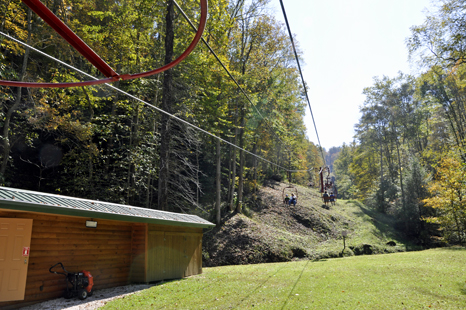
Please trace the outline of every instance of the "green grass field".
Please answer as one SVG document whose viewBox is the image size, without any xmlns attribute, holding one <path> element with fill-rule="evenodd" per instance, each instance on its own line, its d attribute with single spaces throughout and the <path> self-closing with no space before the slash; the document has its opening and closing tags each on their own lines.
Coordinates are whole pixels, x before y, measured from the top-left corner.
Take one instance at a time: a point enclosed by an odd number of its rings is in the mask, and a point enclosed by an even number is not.
<svg viewBox="0 0 466 310">
<path fill-rule="evenodd" d="M 415 252 L 409 252 L 381 255 L 356 256 L 318 261 L 307 260 L 282 263 L 204 268 L 203 274 L 185 279 L 166 282 L 128 297 L 109 302 L 103 309 L 283 309 L 466 309 L 466 248 L 453 247 Z"/>
</svg>

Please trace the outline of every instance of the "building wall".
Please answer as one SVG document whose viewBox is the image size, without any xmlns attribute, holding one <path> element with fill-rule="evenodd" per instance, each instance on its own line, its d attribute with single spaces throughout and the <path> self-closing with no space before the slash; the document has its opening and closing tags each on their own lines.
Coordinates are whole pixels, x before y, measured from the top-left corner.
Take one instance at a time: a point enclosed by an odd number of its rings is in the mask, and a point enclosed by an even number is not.
<svg viewBox="0 0 466 310">
<path fill-rule="evenodd" d="M 150 282 L 146 280 L 147 260 L 147 250 L 146 252 L 147 244 L 147 224 L 133 225 L 132 240 L 132 256 L 133 258 L 131 266 L 130 277 L 130 281 L 134 283 L 143 283 Z"/>
<path fill-rule="evenodd" d="M 156 225 L 149 225 L 148 229 L 147 272 L 146 278 L 147 282 L 181 278 L 202 273 L 202 229 L 198 228 L 177 227 Z"/>
<path fill-rule="evenodd" d="M 98 224 L 97 228 L 85 228 L 85 221 L 90 219 L 86 218 L 59 216 L 13 211 L 0 211 L 0 217 L 15 218 L 26 218 L 33 219 L 33 222 L 25 297 L 24 301 L 0 302 L 0 308 L 4 309 L 9 305 L 25 305 L 62 296 L 65 288 L 65 276 L 50 273 L 49 268 L 60 261 L 69 272 L 75 272 L 86 270 L 90 272 L 94 279 L 94 289 L 100 289 L 129 284 L 129 274 L 132 257 L 132 239 L 133 223 L 102 220 L 97 220 Z M 62 271 L 59 267 L 53 270 Z"/>
<path fill-rule="evenodd" d="M 94 286 L 96 290 L 124 285 L 131 283 L 144 283 L 162 280 L 179 278 L 202 273 L 201 243 L 202 237 L 202 228 L 195 228 L 136 223 L 95 219 L 17 211 L 0 210 L 0 217 L 33 219 L 29 261 L 25 297 L 24 301 L 0 302 L 0 309 L 12 309 L 46 300 L 62 297 L 65 287 L 65 276 L 50 273 L 49 268 L 60 261 L 69 272 L 89 271 L 94 279 Z M 86 219 L 98 221 L 97 228 L 85 228 Z M 61 271 L 59 267 L 53 270 Z"/>
</svg>

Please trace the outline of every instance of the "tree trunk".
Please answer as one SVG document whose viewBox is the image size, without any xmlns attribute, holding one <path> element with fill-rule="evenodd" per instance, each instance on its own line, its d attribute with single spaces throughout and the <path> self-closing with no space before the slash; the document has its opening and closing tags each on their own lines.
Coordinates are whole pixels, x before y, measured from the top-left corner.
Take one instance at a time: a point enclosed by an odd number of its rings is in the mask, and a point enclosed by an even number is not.
<svg viewBox="0 0 466 310">
<path fill-rule="evenodd" d="M 232 192 L 230 191 L 231 187 L 231 182 L 232 176 L 231 178 L 232 168 L 232 162 L 231 160 L 233 148 L 231 145 L 227 145 L 229 146 L 228 157 L 228 169 L 227 186 L 227 190 L 228 188 L 227 195 L 227 203 L 229 204 L 231 200 L 231 198 Z M 231 144 L 232 143 L 232 139 L 230 139 Z"/>
<path fill-rule="evenodd" d="M 382 140 L 380 136 L 379 135 L 380 153 L 380 186 L 382 187 L 384 183 L 383 174 L 383 155 Z M 385 197 L 384 199 L 385 189 L 383 188 L 381 188 L 381 194 L 382 212 L 384 213 L 386 212 L 385 207 Z"/>
<path fill-rule="evenodd" d="M 396 138 L 396 145 L 398 161 L 399 169 L 399 173 L 400 185 L 402 196 L 402 207 L 405 212 L 406 210 L 405 195 L 404 191 L 403 182 L 402 170 L 401 159 L 400 153 L 398 140 Z"/>
<path fill-rule="evenodd" d="M 283 164 L 281 162 L 281 155 L 280 157 L 281 151 L 281 146 L 280 142 L 277 146 L 277 164 L 279 165 Z M 278 174 L 279 172 L 278 167 L 275 165 L 273 165 L 273 170 L 274 174 Z"/>
<path fill-rule="evenodd" d="M 93 183 L 93 176 L 94 172 L 93 165 L 93 159 L 92 148 L 91 148 L 93 144 L 91 136 L 88 142 L 88 190 L 90 194 L 90 199 L 94 199 L 96 198 L 95 191 L 95 186 Z M 91 124 L 93 119 L 94 113 L 92 105 L 92 102 L 87 91 L 85 87 L 81 87 L 82 90 L 85 96 L 88 103 L 89 119 L 88 121 L 90 125 Z"/>
<path fill-rule="evenodd" d="M 3 158 L 0 169 L 0 177 L 4 178 L 9 159 L 9 155 L 12 147 L 12 143 L 10 141 L 10 125 L 13 114 L 18 108 L 21 102 L 21 96 L 22 88 L 19 86 L 15 100 L 13 104 L 8 110 L 6 114 L 3 129 L 3 150 L 2 154 Z M 19 76 L 19 81 L 23 81 L 24 77 L 26 73 L 27 66 L 30 49 L 26 46 L 23 60 L 22 69 Z M 31 9 L 28 9 L 27 25 L 28 31 L 27 44 L 30 45 L 31 43 L 31 37 L 32 27 L 31 23 L 32 13 Z"/>
<path fill-rule="evenodd" d="M 231 171 L 230 186 L 230 191 L 231 195 L 230 196 L 229 207 L 230 211 L 234 211 L 234 201 L 236 174 L 236 147 L 233 147 L 232 154 L 230 159 L 232 167 Z M 237 129 L 235 128 L 234 142 L 233 143 L 235 146 L 237 143 Z"/>
<path fill-rule="evenodd" d="M 238 196 L 236 208 L 236 212 L 241 213 L 243 204 L 242 202 L 243 200 L 244 178 L 244 151 L 240 149 L 240 160 L 239 173 Z"/>
<path fill-rule="evenodd" d="M 253 190 L 255 195 L 257 191 L 257 157 L 254 156 L 253 159 L 253 173 L 254 188 Z M 252 151 L 254 155 L 258 155 L 256 154 L 257 150 L 257 137 L 255 143 L 254 141 L 253 149 Z M 255 200 L 255 196 L 254 194 L 254 198 Z"/>
<path fill-rule="evenodd" d="M 221 204 L 220 206 L 221 200 L 221 144 L 219 139 L 215 139 L 217 140 L 216 149 L 216 222 L 217 226 L 219 226 L 221 221 Z"/>
<path fill-rule="evenodd" d="M 200 168 L 199 167 L 199 144 L 196 144 L 196 185 L 197 183 L 196 190 L 196 205 L 199 206 L 200 186 L 198 185 L 200 184 L 199 175 Z"/>
<path fill-rule="evenodd" d="M 164 113 L 161 118 L 161 132 L 160 155 L 159 171 L 158 190 L 158 210 L 167 210 L 168 206 L 168 180 L 170 176 L 169 158 L 170 150 L 171 133 L 170 122 L 170 117 Z M 173 57 L 174 35 L 173 19 L 174 17 L 174 5 L 172 0 L 168 0 L 167 3 L 166 28 L 165 49 L 165 65 L 171 62 Z M 171 113 L 171 107 L 173 99 L 172 84 L 173 77 L 172 68 L 168 70 L 164 71 L 164 76 L 161 108 L 167 112 Z"/>
<path fill-rule="evenodd" d="M 146 208 L 151 208 L 152 203 L 153 199 L 153 195 L 154 191 L 150 190 L 152 189 L 152 184 L 153 180 L 152 177 L 152 173 L 149 173 L 147 180 L 146 203 L 145 201 Z M 155 138 L 156 135 L 157 127 L 157 123 L 155 117 L 152 117 L 152 126 L 151 124 L 153 135 Z M 157 87 L 154 99 L 152 100 L 152 104 L 155 105 L 158 103 L 159 87 Z M 155 170 L 156 162 L 155 156 L 154 156 L 151 161 L 151 164 Z M 157 77 L 157 82 L 161 81 L 160 80 L 160 75 L 161 77 L 160 73 Z M 154 139 L 153 143 L 155 144 L 157 143 Z"/>
<path fill-rule="evenodd" d="M 234 200 L 236 177 L 236 147 L 232 147 L 230 159 L 231 168 L 230 173 L 230 178 L 229 199 L 228 203 L 230 212 L 234 210 Z M 237 145 L 238 134 L 237 121 L 238 105 L 236 105 L 235 113 L 234 114 L 233 125 L 235 128 L 234 130 L 233 145 Z"/>
<path fill-rule="evenodd" d="M 117 111 L 117 103 L 119 99 L 120 92 L 115 92 L 113 97 L 111 110 L 110 117 L 110 124 L 108 124 L 110 131 L 110 135 L 105 152 L 106 156 L 105 157 L 104 169 L 107 183 L 112 182 L 111 177 L 110 169 L 112 153 L 114 149 L 114 139 L 116 130 L 115 125 L 116 121 L 115 119 Z M 119 81 L 115 81 L 114 85 L 117 89 L 119 86 Z"/>
<path fill-rule="evenodd" d="M 236 212 L 241 213 L 242 211 L 243 190 L 244 186 L 244 138 L 245 116 L 245 107 L 241 107 L 240 120 L 240 126 L 241 126 L 239 134 L 239 147 L 241 148 L 240 153 L 240 162 L 238 175 L 239 175 L 238 193 L 238 197 L 236 207 Z"/>
<path fill-rule="evenodd" d="M 136 168 L 131 158 L 132 154 L 129 154 L 130 162 L 128 163 L 127 176 L 126 195 L 127 193 L 126 203 L 131 206 L 132 202 L 133 190 L 136 191 L 135 186 L 134 177 L 136 172 Z M 135 102 L 136 106 L 134 110 L 134 114 L 131 121 L 130 132 L 130 139 L 128 149 L 131 152 L 133 152 L 133 146 L 137 146 L 138 144 L 139 117 L 139 104 Z"/>
<path fill-rule="evenodd" d="M 288 153 L 288 169 L 291 170 L 292 166 L 291 168 L 291 153 Z M 291 171 L 288 171 L 288 180 L 291 185 L 292 182 L 292 173 Z"/>
</svg>

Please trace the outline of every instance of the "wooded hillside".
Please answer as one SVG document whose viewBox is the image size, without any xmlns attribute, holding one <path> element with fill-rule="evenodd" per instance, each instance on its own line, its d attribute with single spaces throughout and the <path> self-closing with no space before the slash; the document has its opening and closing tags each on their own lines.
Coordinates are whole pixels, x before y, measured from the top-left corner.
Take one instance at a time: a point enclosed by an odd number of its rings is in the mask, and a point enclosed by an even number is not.
<svg viewBox="0 0 466 310">
<path fill-rule="evenodd" d="M 400 73 L 395 77 L 382 76 L 374 78 L 373 84 L 364 89 L 366 99 L 361 108 L 362 117 L 356 127 L 357 131 L 355 143 L 343 146 L 334 165 L 341 197 L 364 199 L 368 205 L 382 212 L 397 215 L 400 226 L 409 236 L 421 244 L 428 244 L 431 235 L 442 235 L 450 242 L 463 244 L 466 240 L 466 206 L 464 197 L 466 193 L 466 141 L 465 76 L 466 70 L 464 45 L 466 41 L 465 32 L 466 0 L 442 0 L 437 2 L 437 11 L 429 13 L 423 24 L 411 27 L 411 35 L 406 41 L 411 61 L 423 72 L 417 76 L 411 76 Z"/>
<path fill-rule="evenodd" d="M 196 213 L 219 224 L 223 213 L 234 210 L 238 212 L 254 206 L 258 187 L 264 180 L 288 178 L 298 184 L 316 183 L 315 168 L 330 164 L 337 181 L 339 198 L 359 199 L 375 210 L 397 217 L 396 225 L 418 244 L 427 245 L 433 235 L 454 243 L 466 242 L 466 56 L 464 46 L 466 42 L 466 0 L 437 0 L 437 11 L 430 12 L 423 24 L 413 26 L 407 42 L 407 55 L 420 72 L 416 77 L 400 73 L 396 77 L 379 76 L 363 90 L 365 96 L 354 142 L 330 149 L 328 153 L 307 139 L 303 117 L 306 109 L 304 93 L 290 41 L 285 26 L 276 20 L 270 10 L 270 0 L 211 0 L 209 4 L 209 18 L 203 37 L 216 56 L 201 42 L 180 65 L 163 73 L 146 78 L 115 82 L 112 87 L 106 85 L 51 89 L 0 86 L 0 112 L 0 185 L 128 204 L 170 211 Z M 114 69 L 123 74 L 142 72 L 162 66 L 181 54 L 191 41 L 195 33 L 172 0 L 44 0 L 44 4 L 76 33 Z M 91 79 L 85 73 L 100 79 L 102 74 L 19 0 L 7 0 L 0 4 L 0 80 L 46 82 L 71 82 Z M 199 2 L 183 1 L 181 8 L 196 26 L 199 21 Z"/>
<path fill-rule="evenodd" d="M 13 87 L 0 87 L 2 137 L 0 171 L 2 185 L 180 212 L 194 212 L 214 220 L 220 208 L 241 210 L 246 201 L 242 194 L 254 192 L 261 180 L 274 176 L 282 179 L 286 174 L 284 169 L 306 170 L 322 164 L 317 147 L 305 137 L 303 96 L 290 41 L 284 27 L 267 10 L 268 0 L 209 1 L 209 18 L 204 38 L 241 87 L 239 88 L 204 44 L 200 43 L 187 59 L 173 69 L 148 78 L 116 82 L 112 86 L 87 86 L 61 89 Z M 56 0 L 42 2 L 62 20 L 113 68 L 121 74 L 143 72 L 159 67 L 182 53 L 195 35 L 191 27 L 171 1 L 135 0 Z M 0 31 L 28 44 L 24 46 L 1 34 L 0 80 L 47 82 L 66 82 L 86 80 L 90 78 L 45 56 L 40 51 L 89 74 L 101 78 L 100 73 L 23 3 L 19 0 L 11 0 L 0 3 Z M 199 2 L 183 1 L 180 5 L 195 25 L 199 22 Z M 303 172 L 292 175 L 295 182 L 305 183 L 310 176 Z M 222 139 L 218 140 L 186 123 L 187 122 Z M 185 121 L 177 120 L 166 113 Z"/>
</svg>

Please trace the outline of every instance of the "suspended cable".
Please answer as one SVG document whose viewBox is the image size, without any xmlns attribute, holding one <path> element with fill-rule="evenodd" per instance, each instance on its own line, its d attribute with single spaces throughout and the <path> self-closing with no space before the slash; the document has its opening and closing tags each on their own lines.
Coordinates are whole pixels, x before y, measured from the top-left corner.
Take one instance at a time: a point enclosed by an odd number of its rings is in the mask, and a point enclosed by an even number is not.
<svg viewBox="0 0 466 310">
<path fill-rule="evenodd" d="M 302 72 L 299 60 L 292 35 L 287 17 L 284 6 L 282 0 L 280 0 L 280 2 L 285 21 L 291 42 L 298 67 L 300 74 L 307 101 L 313 122 L 317 138 L 320 148 L 321 154 L 324 164 L 326 167 L 326 163 L 322 147 L 318 133 L 315 120 L 313 114 L 305 82 Z"/>
<path fill-rule="evenodd" d="M 283 170 L 291 172 L 306 171 L 308 170 L 290 170 L 283 167 L 260 156 L 244 149 L 207 131 L 161 109 L 143 100 L 120 89 L 112 85 L 106 83 L 102 85 L 105 85 L 133 99 L 142 103 L 151 108 L 167 115 L 189 126 L 223 142 L 227 144 L 240 150 L 242 150 L 251 155 L 277 167 Z M 11 36 L 0 31 L 0 35 L 1 35 L 32 50 L 63 65 L 75 71 L 95 80 L 99 79 L 79 69 L 60 60 L 37 49 Z"/>
<path fill-rule="evenodd" d="M 261 118 L 268 121 L 268 118 L 263 116 L 260 112 L 257 107 L 250 98 L 245 91 L 234 77 L 226 67 L 207 42 L 202 36 L 201 39 L 203 43 L 204 43 L 229 76 L 234 82 L 248 101 L 255 109 Z M 199 31 L 196 27 L 175 0 L 172 0 L 177 8 L 196 33 Z M 287 146 L 287 144 L 274 132 L 272 132 L 280 142 L 284 145 L 286 150 L 291 154 L 295 155 L 295 159 L 297 157 Z"/>
<path fill-rule="evenodd" d="M 193 51 L 202 35 L 206 24 L 208 12 L 208 7 L 207 0 L 200 0 L 201 13 L 199 26 L 199 30 L 195 35 L 192 41 L 183 53 L 171 62 L 160 67 L 149 71 L 132 74 L 125 74 L 121 75 L 117 73 L 94 51 L 44 4 L 39 0 L 23 0 L 24 3 L 50 26 L 77 51 L 85 58 L 98 70 L 107 78 L 90 81 L 83 81 L 71 83 L 38 83 L 15 81 L 10 81 L 0 80 L 0 85 L 9 86 L 25 87 L 44 88 L 62 88 L 95 85 L 106 83 L 115 82 L 119 80 L 127 80 L 150 76 L 167 70 L 177 65 Z"/>
</svg>

